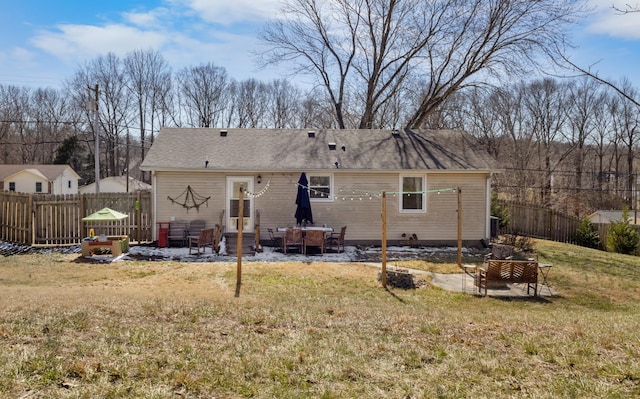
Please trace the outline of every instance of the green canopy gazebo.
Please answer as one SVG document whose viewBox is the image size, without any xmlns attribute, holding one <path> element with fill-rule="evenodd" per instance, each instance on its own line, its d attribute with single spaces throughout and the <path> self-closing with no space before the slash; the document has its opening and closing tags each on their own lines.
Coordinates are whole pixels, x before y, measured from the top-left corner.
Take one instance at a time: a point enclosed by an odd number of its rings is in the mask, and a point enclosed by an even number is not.
<svg viewBox="0 0 640 399">
<path fill-rule="evenodd" d="M 106 207 L 92 214 L 82 218 L 86 231 L 93 229 L 98 235 L 117 236 L 129 236 L 129 224 L 125 222 L 129 215 Z"/>
</svg>

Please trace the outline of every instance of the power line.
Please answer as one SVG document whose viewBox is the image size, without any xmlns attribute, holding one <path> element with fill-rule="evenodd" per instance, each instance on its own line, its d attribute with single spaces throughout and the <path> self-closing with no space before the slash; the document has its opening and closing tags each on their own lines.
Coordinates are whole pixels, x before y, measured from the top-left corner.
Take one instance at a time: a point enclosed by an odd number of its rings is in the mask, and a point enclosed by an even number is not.
<svg viewBox="0 0 640 399">
<path fill-rule="evenodd" d="M 542 190 L 546 190 L 550 192 L 559 191 L 601 192 L 603 193 L 614 192 L 622 193 L 629 192 L 633 192 L 634 188 L 630 189 L 626 187 L 620 188 L 610 187 L 612 188 L 589 188 L 567 187 L 559 187 L 555 186 L 551 187 L 537 186 L 515 185 L 509 185 L 495 184 L 493 187 L 501 189 L 507 188 L 516 189 L 525 189 Z"/>
<path fill-rule="evenodd" d="M 84 120 L 80 121 L 63 121 L 35 120 L 21 120 L 17 119 L 15 120 L 0 120 L 0 123 L 5 123 L 28 124 L 49 124 L 53 125 L 58 124 L 70 125 L 79 124 L 89 124 L 89 121 Z M 121 129 L 136 130 L 142 130 L 142 128 L 135 126 L 129 126 L 117 124 L 107 124 L 110 126 L 117 127 Z M 151 131 L 158 134 L 158 130 L 154 129 L 146 129 L 145 127 L 145 131 Z"/>
<path fill-rule="evenodd" d="M 28 124 L 38 124 L 38 123 L 54 125 L 57 124 L 71 125 L 75 124 L 88 123 L 85 121 L 66 121 L 32 120 L 6 119 L 8 120 L 0 120 L 0 123 L 5 123 Z"/>
<path fill-rule="evenodd" d="M 575 175 L 580 174 L 590 176 L 588 175 L 610 174 L 614 174 L 618 176 L 628 176 L 630 173 L 623 171 L 613 171 L 609 169 L 604 170 L 600 171 L 594 171 L 590 169 L 588 170 L 584 170 L 579 172 L 575 170 L 561 170 L 551 171 L 549 175 Z M 544 169 L 530 168 L 502 168 L 506 171 L 525 172 L 529 172 L 548 173 L 550 172 Z M 631 175 L 635 175 L 638 173 L 631 173 Z"/>
</svg>

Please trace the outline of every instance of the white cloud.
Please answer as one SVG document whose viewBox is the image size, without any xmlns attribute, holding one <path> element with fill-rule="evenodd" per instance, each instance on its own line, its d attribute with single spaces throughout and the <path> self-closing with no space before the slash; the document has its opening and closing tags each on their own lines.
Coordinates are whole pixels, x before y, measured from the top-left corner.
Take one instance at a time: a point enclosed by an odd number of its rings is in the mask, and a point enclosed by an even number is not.
<svg viewBox="0 0 640 399">
<path fill-rule="evenodd" d="M 38 64 L 35 61 L 37 54 L 29 50 L 22 47 L 14 47 L 10 48 L 5 51 L 0 51 L 0 62 L 2 65 L 2 67 L 9 67 L 12 69 L 23 71 L 28 68 Z"/>
<path fill-rule="evenodd" d="M 157 29 L 163 26 L 163 24 L 169 16 L 170 13 L 168 9 L 164 8 L 157 8 L 147 12 L 123 12 L 122 15 L 126 22 L 136 26 L 149 28 L 153 28 Z"/>
<path fill-rule="evenodd" d="M 275 16 L 279 6 L 279 0 L 226 0 L 222 1 L 200 0 L 185 0 L 185 5 L 196 12 L 200 18 L 206 21 L 227 25 L 239 22 L 261 21 Z"/>
<path fill-rule="evenodd" d="M 54 32 L 48 31 L 40 31 L 31 40 L 32 44 L 36 47 L 59 58 L 68 62 L 75 62 L 79 60 L 85 60 L 99 54 L 110 52 L 121 55 L 137 49 L 160 48 L 167 40 L 165 35 L 156 31 L 146 31 L 123 25 L 113 24 L 102 26 L 78 25 L 57 25 L 58 31 Z"/>
<path fill-rule="evenodd" d="M 152 49 L 161 53 L 174 70 L 210 62 L 225 68 L 231 77 L 240 80 L 257 75 L 249 50 L 257 47 L 257 39 L 252 28 L 259 29 L 262 20 L 275 14 L 278 0 L 181 0 L 165 0 L 164 6 L 144 12 L 133 10 L 121 13 L 122 20 L 118 23 L 99 25 L 60 24 L 51 29 L 39 31 L 29 40 L 34 47 L 70 65 L 86 62 L 97 56 L 110 52 L 123 56 L 133 50 Z M 260 71 L 261 76 L 279 77 L 276 71 Z M 224 25 L 222 30 L 217 23 Z"/>
<path fill-rule="evenodd" d="M 10 52 L 10 56 L 13 62 L 31 64 L 36 57 L 35 53 L 27 49 L 20 47 L 13 47 Z"/>
<path fill-rule="evenodd" d="M 620 9 L 626 9 L 628 2 L 624 1 L 598 0 L 591 0 L 587 3 L 594 9 L 594 14 L 590 19 L 587 29 L 592 33 L 627 39 L 640 39 L 640 12 L 622 14 L 613 9 L 613 5 Z"/>
<path fill-rule="evenodd" d="M 211 34 L 206 41 L 183 35 L 175 35 L 161 51 L 166 60 L 176 71 L 185 67 L 194 66 L 211 62 L 225 68 L 230 77 L 239 80 L 243 80 L 257 75 L 255 66 L 248 51 L 257 46 L 257 38 L 220 31 Z M 266 80 L 272 78 L 280 77 L 276 71 L 261 71 L 260 76 Z"/>
</svg>

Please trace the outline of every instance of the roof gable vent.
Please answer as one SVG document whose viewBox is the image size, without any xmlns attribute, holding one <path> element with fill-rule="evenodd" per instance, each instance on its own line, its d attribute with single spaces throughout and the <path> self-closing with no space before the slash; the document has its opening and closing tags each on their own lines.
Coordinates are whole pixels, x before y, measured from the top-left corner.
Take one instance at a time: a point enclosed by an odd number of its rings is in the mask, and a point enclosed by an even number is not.
<svg viewBox="0 0 640 399">
<path fill-rule="evenodd" d="M 315 131 L 308 131 L 308 137 L 311 138 L 315 138 Z"/>
<path fill-rule="evenodd" d="M 328 144 L 329 150 L 336 150 L 336 143 L 334 142 L 329 142 Z"/>
<path fill-rule="evenodd" d="M 220 130 L 220 137 L 227 137 L 227 135 L 228 131 L 226 130 Z"/>
</svg>

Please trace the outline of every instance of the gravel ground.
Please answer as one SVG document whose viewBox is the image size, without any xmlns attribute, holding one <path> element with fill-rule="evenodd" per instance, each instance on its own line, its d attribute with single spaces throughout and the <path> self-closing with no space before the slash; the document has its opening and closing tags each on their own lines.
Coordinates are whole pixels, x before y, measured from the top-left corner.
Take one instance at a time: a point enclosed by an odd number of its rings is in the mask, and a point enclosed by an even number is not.
<svg viewBox="0 0 640 399">
<path fill-rule="evenodd" d="M 264 261 L 310 261 L 345 262 L 379 262 L 381 258 L 381 247 L 361 247 L 347 246 L 344 252 L 307 255 L 297 254 L 284 254 L 271 247 L 263 247 L 263 251 L 251 256 L 246 257 L 247 260 Z M 129 252 L 117 259 L 138 260 L 154 260 L 163 261 L 170 260 L 186 262 L 206 262 L 235 260 L 236 256 L 227 256 L 223 247 L 221 255 L 213 254 L 209 251 L 198 255 L 189 253 L 188 248 L 159 248 L 152 245 L 132 245 Z M 387 248 L 387 261 L 417 259 L 436 262 L 443 261 L 455 261 L 457 253 L 457 247 L 413 247 L 391 246 Z M 12 244 L 7 242 L 0 241 L 0 256 L 12 256 L 32 254 L 49 254 L 56 253 L 80 255 L 81 251 L 80 245 L 46 248 Z M 480 262 L 487 251 L 467 248 L 463 248 L 464 258 L 477 258 Z M 109 255 L 105 259 L 110 259 Z"/>
</svg>

